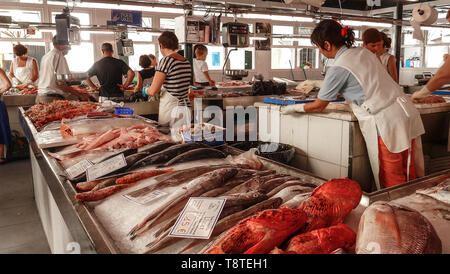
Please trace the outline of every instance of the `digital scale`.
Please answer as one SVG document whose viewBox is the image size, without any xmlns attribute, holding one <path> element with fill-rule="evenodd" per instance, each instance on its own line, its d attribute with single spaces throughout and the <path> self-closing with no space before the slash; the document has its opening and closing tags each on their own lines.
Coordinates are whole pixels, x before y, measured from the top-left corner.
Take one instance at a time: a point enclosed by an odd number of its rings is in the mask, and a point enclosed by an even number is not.
<svg viewBox="0 0 450 274">
<path fill-rule="evenodd" d="M 249 26 L 248 24 L 233 22 L 223 24 L 222 29 L 223 36 L 222 38 L 224 47 L 228 47 L 241 48 L 249 47 Z"/>
</svg>

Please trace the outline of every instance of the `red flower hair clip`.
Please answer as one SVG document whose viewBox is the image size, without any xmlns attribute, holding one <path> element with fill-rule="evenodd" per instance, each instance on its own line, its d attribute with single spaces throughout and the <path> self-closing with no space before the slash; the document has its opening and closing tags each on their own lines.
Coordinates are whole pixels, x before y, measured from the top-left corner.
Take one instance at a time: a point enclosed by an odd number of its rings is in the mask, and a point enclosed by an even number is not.
<svg viewBox="0 0 450 274">
<path fill-rule="evenodd" d="M 344 38 L 347 36 L 349 27 L 347 26 L 346 26 L 342 28 L 341 31 L 341 36 Z"/>
</svg>

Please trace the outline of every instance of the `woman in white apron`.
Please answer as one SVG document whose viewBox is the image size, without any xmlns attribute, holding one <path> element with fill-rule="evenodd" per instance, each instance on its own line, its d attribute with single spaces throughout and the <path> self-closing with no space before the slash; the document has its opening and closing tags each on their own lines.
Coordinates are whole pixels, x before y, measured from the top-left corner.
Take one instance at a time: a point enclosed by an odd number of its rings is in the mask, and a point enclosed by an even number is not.
<svg viewBox="0 0 450 274">
<path fill-rule="evenodd" d="M 12 80 L 13 86 L 26 86 L 34 83 L 39 77 L 39 72 L 37 62 L 35 58 L 30 57 L 26 55 L 28 50 L 24 45 L 19 44 L 14 46 L 13 50 L 15 57 L 11 64 L 9 76 Z"/>
<path fill-rule="evenodd" d="M 353 112 L 358 119 L 360 128 L 365 140 L 374 177 L 377 188 L 397 185 L 415 179 L 416 175 L 423 176 L 423 155 L 421 149 L 420 135 L 424 134 L 424 128 L 419 113 L 410 99 L 402 92 L 401 88 L 388 74 L 375 54 L 364 48 L 352 48 L 354 41 L 353 31 L 347 27 L 343 28 L 339 23 L 333 20 L 324 20 L 318 24 L 311 36 L 311 40 L 325 57 L 335 59 L 333 66 L 328 70 L 316 101 L 311 103 L 293 105 L 282 108 L 281 112 L 286 115 L 295 112 L 321 112 L 329 103 L 337 97 L 337 93 L 341 93 L 351 105 Z"/>
<path fill-rule="evenodd" d="M 156 70 L 151 86 L 146 90 L 146 94 L 150 96 L 155 96 L 162 89 L 160 98 L 158 122 L 164 126 L 170 126 L 172 133 L 177 132 L 180 127 L 185 126 L 190 127 L 192 116 L 191 103 L 188 96 L 189 88 L 191 82 L 192 70 L 190 62 L 181 55 L 177 53 L 178 47 L 178 40 L 176 36 L 173 32 L 166 31 L 161 34 L 158 39 L 160 47 L 160 51 L 164 56 L 158 64 Z"/>
</svg>

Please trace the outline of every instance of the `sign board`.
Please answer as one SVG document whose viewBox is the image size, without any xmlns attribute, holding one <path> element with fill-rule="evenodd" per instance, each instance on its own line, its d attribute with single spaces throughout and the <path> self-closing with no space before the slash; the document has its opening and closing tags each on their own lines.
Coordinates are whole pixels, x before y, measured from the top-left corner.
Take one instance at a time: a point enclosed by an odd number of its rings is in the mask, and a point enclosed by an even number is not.
<svg viewBox="0 0 450 274">
<path fill-rule="evenodd" d="M 132 25 L 141 27 L 142 25 L 142 11 L 137 11 L 117 10 L 111 10 L 111 21 L 115 24 Z"/>
</svg>

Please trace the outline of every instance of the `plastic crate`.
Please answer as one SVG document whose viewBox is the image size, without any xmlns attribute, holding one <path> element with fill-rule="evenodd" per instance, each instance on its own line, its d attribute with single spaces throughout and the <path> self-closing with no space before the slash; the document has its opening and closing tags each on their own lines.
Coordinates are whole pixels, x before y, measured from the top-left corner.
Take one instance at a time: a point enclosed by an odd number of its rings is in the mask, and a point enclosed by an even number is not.
<svg viewBox="0 0 450 274">
<path fill-rule="evenodd" d="M 133 115 L 134 113 L 134 112 L 133 108 L 125 107 L 114 107 L 115 113 L 117 115 Z"/>
<path fill-rule="evenodd" d="M 287 98 L 279 98 L 269 97 L 265 97 L 264 99 L 264 103 L 274 104 L 283 105 L 301 104 L 306 103 L 314 102 L 315 100 L 316 99 L 300 100 L 295 100 Z M 344 98 L 340 98 L 331 102 L 341 102 L 346 100 Z"/>
<path fill-rule="evenodd" d="M 206 126 L 213 126 L 215 127 L 215 131 L 216 132 L 207 134 L 203 133 L 202 137 L 190 134 L 190 130 L 186 131 L 184 131 L 181 133 L 184 143 L 189 143 L 196 142 L 206 144 L 210 146 L 216 146 L 223 145 L 225 142 L 225 137 L 226 139 L 225 132 L 225 128 L 220 127 L 208 124 L 205 123 Z"/>
</svg>

